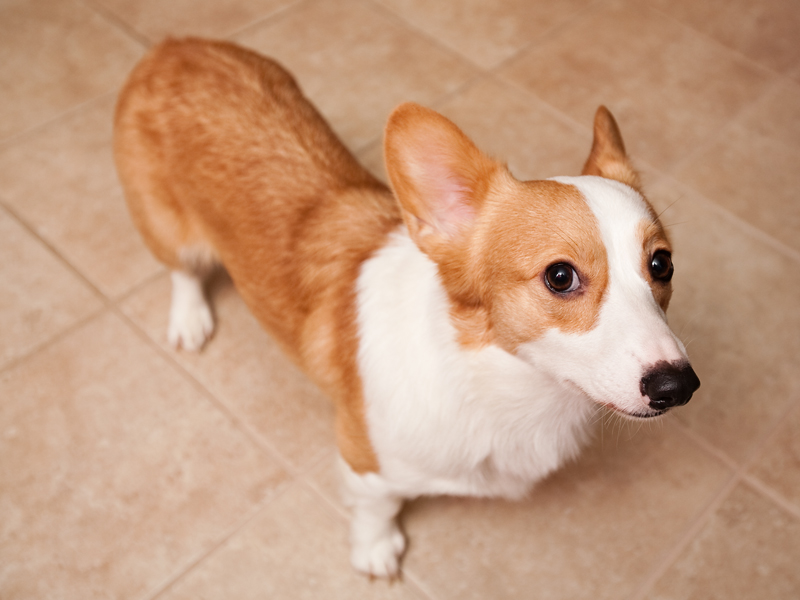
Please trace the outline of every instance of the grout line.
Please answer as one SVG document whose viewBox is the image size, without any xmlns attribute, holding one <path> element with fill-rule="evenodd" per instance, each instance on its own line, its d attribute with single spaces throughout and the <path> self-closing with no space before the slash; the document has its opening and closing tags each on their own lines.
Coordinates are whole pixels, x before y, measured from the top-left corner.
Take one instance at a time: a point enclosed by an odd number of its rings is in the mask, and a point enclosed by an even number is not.
<svg viewBox="0 0 800 600">
<path fill-rule="evenodd" d="M 470 88 L 477 85 L 481 82 L 490 78 L 490 75 L 485 73 L 476 73 L 474 76 L 470 77 L 452 90 L 443 93 L 443 94 L 427 104 L 428 108 L 436 110 L 442 105 L 466 91 Z M 384 134 L 382 130 L 379 134 L 371 138 L 365 142 L 348 150 L 357 158 L 359 154 L 366 152 L 382 142 Z"/>
<path fill-rule="evenodd" d="M 536 47 L 536 46 L 547 42 L 558 35 L 564 30 L 568 28 L 573 27 L 595 16 L 607 2 L 607 0 L 594 0 L 590 4 L 575 11 L 561 23 L 555 25 L 542 33 L 535 39 L 525 44 L 512 54 L 491 67 L 490 71 L 498 73 L 524 54 Z"/>
<path fill-rule="evenodd" d="M 792 411 L 797 409 L 798 403 L 795 399 L 790 398 L 785 401 L 785 405 L 782 410 L 765 429 L 761 435 L 757 438 L 750 450 L 743 460 L 741 470 L 743 474 L 753 466 L 771 440 L 777 436 L 782 425 L 788 416 Z"/>
<path fill-rule="evenodd" d="M 694 26 L 652 5 L 647 4 L 648 9 L 677 24 L 682 28 L 704 39 L 719 49 L 736 56 L 736 58 L 758 69 L 773 75 L 784 77 L 788 77 L 792 71 L 790 70 L 785 74 L 772 68 L 745 54 L 737 49 L 727 45 L 718 39 L 709 34 L 698 29 Z"/>
<path fill-rule="evenodd" d="M 278 21 L 287 14 L 305 5 L 310 4 L 312 0 L 294 0 L 285 5 L 257 18 L 253 21 L 221 36 L 222 39 L 231 40 L 240 35 L 246 35 L 253 30 L 266 25 L 270 21 Z"/>
<path fill-rule="evenodd" d="M 721 462 L 735 473 L 741 471 L 744 462 L 738 462 L 733 458 L 677 418 L 672 421 L 681 433 L 690 439 L 708 454 Z"/>
<path fill-rule="evenodd" d="M 582 131 L 587 131 L 591 135 L 594 127 L 590 124 L 584 123 L 571 115 L 563 111 L 535 92 L 515 80 L 500 74 L 494 75 L 498 81 L 516 90 L 533 97 L 540 103 L 548 108 L 550 111 L 558 114 L 564 122 Z M 589 152 L 590 146 L 587 150 L 587 157 Z M 624 123 L 620 128 L 624 128 Z M 593 119 L 594 114 L 590 115 Z"/>
<path fill-rule="evenodd" d="M 606 0 L 595 0 L 590 5 L 574 11 L 561 22 L 554 25 L 540 34 L 532 40 L 524 43 L 508 56 L 491 65 L 483 66 L 477 63 L 471 58 L 445 42 L 435 34 L 427 32 L 405 17 L 380 3 L 375 0 L 362 0 L 374 6 L 377 10 L 386 15 L 399 24 L 428 40 L 439 47 L 445 49 L 486 74 L 495 72 L 535 45 L 558 33 L 562 29 L 586 18 L 595 11 L 596 6 L 604 4 Z"/>
<path fill-rule="evenodd" d="M 800 507 L 782 495 L 782 494 L 753 475 L 743 472 L 741 475 L 742 481 L 756 491 L 770 500 L 793 517 L 800 520 Z"/>
<path fill-rule="evenodd" d="M 439 38 L 432 34 L 425 31 L 401 15 L 388 8 L 375 0 L 360 0 L 363 5 L 368 5 L 375 11 L 391 22 L 397 27 L 405 29 L 436 47 L 440 50 L 466 63 L 471 67 L 482 73 L 488 72 L 491 68 L 483 67 L 456 49 L 448 45 Z"/>
<path fill-rule="evenodd" d="M 169 269 L 160 263 L 158 269 L 134 284 L 126 290 L 110 297 L 111 301 L 120 305 L 124 303 L 150 285 L 162 277 L 166 277 L 169 273 Z"/>
<path fill-rule="evenodd" d="M 750 223 L 696 189 L 681 181 L 671 174 L 664 174 L 664 177 L 686 190 L 688 190 L 708 208 L 716 212 L 722 217 L 726 219 L 732 224 L 736 226 L 746 235 L 766 245 L 776 252 L 793 261 L 800 263 L 800 251 L 794 249 L 784 243 L 761 229 Z"/>
<path fill-rule="evenodd" d="M 36 241 L 41 244 L 62 267 L 76 278 L 78 283 L 84 284 L 95 296 L 99 303 L 98 308 L 78 319 L 50 337 L 37 344 L 21 355 L 13 358 L 8 362 L 0 367 L 0 373 L 7 371 L 40 352 L 46 347 L 65 337 L 90 322 L 108 309 L 108 298 L 50 243 L 40 235 L 26 220 L 22 218 L 10 207 L 0 200 L 0 210 L 4 211 Z"/>
<path fill-rule="evenodd" d="M 9 359 L 5 364 L 0 365 L 0 375 L 4 374 L 11 371 L 27 360 L 32 359 L 37 355 L 41 353 L 49 347 L 57 343 L 100 317 L 109 310 L 106 306 L 101 305 L 95 310 L 77 320 L 38 344 L 30 348 L 22 354 Z"/>
<path fill-rule="evenodd" d="M 96 0 L 80 0 L 87 8 L 95 13 L 110 25 L 118 29 L 124 34 L 142 46 L 146 50 L 152 46 L 153 42 L 145 35 L 140 32 L 116 14 L 101 3 Z"/>
<path fill-rule="evenodd" d="M 439 109 L 436 107 L 440 107 L 450 101 L 466 92 L 470 89 L 491 78 L 491 74 L 484 72 L 480 72 L 466 80 L 452 90 L 441 95 L 430 103 L 430 108 Z"/>
<path fill-rule="evenodd" d="M 36 134 L 59 120 L 68 118 L 73 115 L 85 109 L 94 103 L 100 103 L 111 97 L 115 97 L 118 92 L 119 86 L 115 86 L 111 91 L 104 92 L 89 99 L 80 102 L 50 118 L 31 126 L 24 130 L 13 134 L 8 137 L 0 139 L 0 151 L 4 150 Z"/>
<path fill-rule="evenodd" d="M 703 139 L 701 143 L 690 151 L 669 164 L 663 169 L 665 173 L 673 175 L 686 165 L 691 163 L 697 157 L 708 150 L 726 134 L 737 127 L 749 116 L 759 109 L 763 103 L 778 92 L 786 83 L 783 77 L 778 77 L 767 85 L 762 93 L 753 100 L 746 104 L 730 117 L 728 121 Z"/>
<path fill-rule="evenodd" d="M 174 586 L 213 554 L 226 545 L 228 541 L 240 532 L 251 523 L 272 503 L 285 494 L 298 481 L 287 478 L 287 480 L 278 485 L 272 493 L 268 495 L 242 518 L 221 535 L 206 548 L 187 560 L 183 566 L 179 566 L 172 575 L 168 576 L 163 582 L 157 585 L 143 596 L 148 600 L 153 600 Z"/>
<path fill-rule="evenodd" d="M 677 560 L 683 551 L 697 536 L 730 493 L 741 480 L 739 473 L 732 473 L 716 494 L 694 518 L 678 542 L 661 556 L 656 562 L 656 568 L 651 571 L 629 597 L 630 600 L 647 600 L 650 596 L 651 589 Z"/>
</svg>

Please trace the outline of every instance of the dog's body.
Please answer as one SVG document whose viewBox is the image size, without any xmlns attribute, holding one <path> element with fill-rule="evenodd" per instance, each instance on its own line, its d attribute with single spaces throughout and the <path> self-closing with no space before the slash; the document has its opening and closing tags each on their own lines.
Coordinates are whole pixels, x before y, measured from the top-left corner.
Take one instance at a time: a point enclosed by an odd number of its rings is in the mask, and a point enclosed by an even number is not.
<svg viewBox="0 0 800 600">
<path fill-rule="evenodd" d="M 174 271 L 169 332 L 172 344 L 199 350 L 214 326 L 202 290 L 203 277 L 215 264 L 225 265 L 242 296 L 264 327 L 335 402 L 337 437 L 348 498 L 353 509 L 352 562 L 358 569 L 374 575 L 395 575 L 405 542 L 394 520 L 404 498 L 438 493 L 517 497 L 578 452 L 598 403 L 635 418 L 653 417 L 687 401 L 698 385 L 682 345 L 667 327 L 664 315 L 671 291 L 670 245 L 657 218 L 640 193 L 614 120 L 604 108 L 597 112 L 594 147 L 582 177 L 528 182 L 515 181 L 505 167 L 483 155 L 453 124 L 431 110 L 404 104 L 390 118 L 386 133 L 386 162 L 394 194 L 359 165 L 300 92 L 290 75 L 273 62 L 230 44 L 188 40 L 161 43 L 138 65 L 119 98 L 114 152 L 133 218 L 154 254 Z"/>
</svg>

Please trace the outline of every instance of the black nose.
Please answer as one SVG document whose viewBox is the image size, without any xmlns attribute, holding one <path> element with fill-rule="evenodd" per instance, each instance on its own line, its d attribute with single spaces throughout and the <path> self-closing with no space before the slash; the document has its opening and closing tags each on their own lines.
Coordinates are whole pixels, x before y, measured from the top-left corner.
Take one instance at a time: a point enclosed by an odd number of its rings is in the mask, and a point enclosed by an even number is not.
<svg viewBox="0 0 800 600">
<path fill-rule="evenodd" d="M 684 362 L 675 364 L 662 361 L 654 365 L 644 376 L 641 381 L 641 388 L 642 394 L 650 398 L 649 406 L 654 409 L 661 410 L 686 404 L 700 385 L 699 379 L 689 364 Z"/>
</svg>

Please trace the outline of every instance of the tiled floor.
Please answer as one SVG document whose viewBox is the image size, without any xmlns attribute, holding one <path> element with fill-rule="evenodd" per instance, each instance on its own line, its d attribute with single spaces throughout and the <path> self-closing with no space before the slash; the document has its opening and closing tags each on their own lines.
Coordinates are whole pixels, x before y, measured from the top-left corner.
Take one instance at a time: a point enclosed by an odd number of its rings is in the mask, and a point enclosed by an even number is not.
<svg viewBox="0 0 800 600">
<path fill-rule="evenodd" d="M 627 599 L 800 599 L 800 191 L 800 5 L 784 0 L 491 0 L 194 0 L 0 0 L 0 599 L 180 598 Z M 603 102 L 615 113 L 651 196 L 673 233 L 678 267 L 671 322 L 686 342 L 704 386 L 686 408 L 662 423 L 629 428 L 612 419 L 599 425 L 594 445 L 579 460 L 542 484 L 522 503 L 436 497 L 409 504 L 402 517 L 411 540 L 401 583 L 370 582 L 350 571 L 345 513 L 337 495 L 330 407 L 260 329 L 224 276 L 212 283 L 220 329 L 201 355 L 172 351 L 164 341 L 169 291 L 166 273 L 147 253 L 128 219 L 110 156 L 111 117 L 117 88 L 146 47 L 168 33 L 226 37 L 274 56 L 294 71 L 303 87 L 365 164 L 381 175 L 380 135 L 391 107 L 409 98 L 443 111 L 522 178 L 577 173 L 589 149 L 592 112 Z"/>
</svg>

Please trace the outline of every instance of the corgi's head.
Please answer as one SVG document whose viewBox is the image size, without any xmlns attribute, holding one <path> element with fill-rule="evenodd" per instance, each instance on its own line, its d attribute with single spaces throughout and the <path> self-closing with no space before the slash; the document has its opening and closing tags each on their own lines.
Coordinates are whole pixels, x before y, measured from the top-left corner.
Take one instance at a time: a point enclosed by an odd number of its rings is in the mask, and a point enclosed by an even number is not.
<svg viewBox="0 0 800 600">
<path fill-rule="evenodd" d="M 700 384 L 687 358 L 684 346 L 665 323 L 673 271 L 670 242 L 658 218 L 639 190 L 639 180 L 628 159 L 616 123 L 608 110 L 600 106 L 595 119 L 593 148 L 581 176 L 522 182 L 514 179 L 505 166 L 483 154 L 454 124 L 435 112 L 414 104 L 403 104 L 391 115 L 386 129 L 385 150 L 387 171 L 409 232 L 418 247 L 435 262 L 451 302 L 451 317 L 463 346 L 479 348 L 492 343 L 549 373 L 555 378 L 582 391 L 598 403 L 634 418 L 654 417 L 688 401 Z"/>
</svg>

